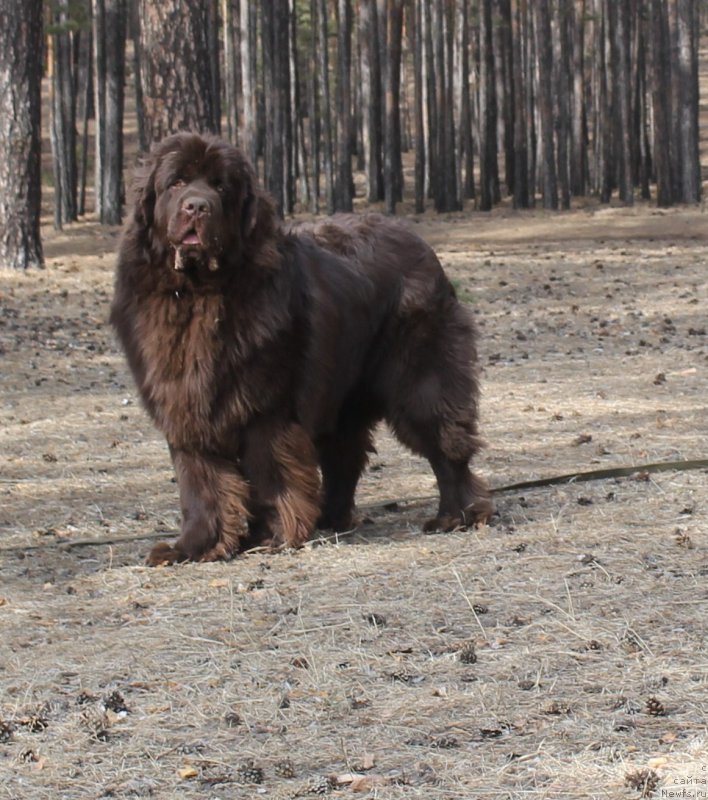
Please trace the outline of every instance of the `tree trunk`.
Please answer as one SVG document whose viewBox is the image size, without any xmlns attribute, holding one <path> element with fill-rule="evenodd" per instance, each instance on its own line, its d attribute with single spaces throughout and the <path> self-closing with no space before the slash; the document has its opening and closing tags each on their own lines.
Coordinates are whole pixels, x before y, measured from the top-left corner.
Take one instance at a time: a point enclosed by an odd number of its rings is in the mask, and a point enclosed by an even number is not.
<svg viewBox="0 0 708 800">
<path fill-rule="evenodd" d="M 249 0 L 240 0 L 240 67 L 243 113 L 243 122 L 240 133 L 240 142 L 243 149 L 253 164 L 257 169 L 258 139 L 257 90 L 256 85 L 256 12 Z"/>
<path fill-rule="evenodd" d="M 492 0 L 480 0 L 480 46 L 479 105 L 480 144 L 479 148 L 480 172 L 479 209 L 483 211 L 489 211 L 500 194 L 499 189 L 497 155 L 497 108 L 495 90 L 495 68 L 492 32 Z"/>
<path fill-rule="evenodd" d="M 92 31 L 89 29 L 81 34 L 78 69 L 77 98 L 79 105 L 78 115 L 81 121 L 80 150 L 81 156 L 78 173 L 78 190 L 77 213 L 80 217 L 85 214 L 85 205 L 86 187 L 88 179 L 89 122 L 93 108 L 93 44 Z"/>
<path fill-rule="evenodd" d="M 361 61 L 363 118 L 362 123 L 365 170 L 367 177 L 368 202 L 376 202 L 384 199 L 382 155 L 382 126 L 383 118 L 381 98 L 382 84 L 379 39 L 379 24 L 376 0 L 361 0 L 359 11 L 359 23 L 361 42 Z"/>
<path fill-rule="evenodd" d="M 320 82 L 321 114 L 321 123 L 323 138 L 322 146 L 325 184 L 325 193 L 326 205 L 328 213 L 333 213 L 334 209 L 333 141 L 329 79 L 329 55 L 327 13 L 327 5 L 326 0 L 318 0 L 318 18 L 317 22 L 319 54 L 319 60 L 318 69 Z"/>
<path fill-rule="evenodd" d="M 95 193 L 97 210 L 102 224 L 120 225 L 122 218 L 123 180 L 123 136 L 125 53 L 127 13 L 126 0 L 94 0 L 95 25 L 94 40 L 97 55 L 96 68 L 96 184 Z M 99 25 L 103 26 L 102 30 L 97 29 Z"/>
<path fill-rule="evenodd" d="M 535 0 L 534 6 L 535 16 L 536 46 L 538 63 L 539 85 L 538 105 L 541 122 L 542 152 L 542 186 L 543 206 L 547 209 L 558 209 L 557 173 L 556 168 L 554 138 L 553 91 L 552 81 L 553 69 L 553 56 L 550 18 L 548 0 Z"/>
<path fill-rule="evenodd" d="M 497 0 L 498 9 L 497 14 L 499 31 L 497 36 L 499 73 L 498 84 L 502 87 L 501 110 L 500 118 L 501 124 L 501 141 L 503 142 L 506 190 L 508 195 L 513 195 L 515 178 L 514 133 L 514 116 L 515 104 L 512 57 L 511 18 L 511 0 Z"/>
<path fill-rule="evenodd" d="M 219 0 L 202 0 L 206 21 L 207 52 L 209 56 L 209 71 L 208 75 L 210 84 L 211 122 L 212 129 L 215 133 L 221 134 L 222 105 L 221 100 L 221 78 L 220 55 L 221 50 L 220 37 Z"/>
<path fill-rule="evenodd" d="M 631 100 L 629 54 L 630 39 L 629 34 L 629 9 L 627 0 L 610 0 L 610 19 L 614 108 L 616 137 L 616 151 L 618 158 L 618 183 L 620 198 L 625 205 L 633 205 L 634 193 L 632 165 L 632 154 L 633 148 L 631 118 Z"/>
<path fill-rule="evenodd" d="M 288 111 L 290 87 L 289 64 L 289 0 L 274 0 L 262 6 L 263 81 L 264 89 L 266 134 L 264 160 L 264 181 L 266 189 L 273 195 L 280 213 L 292 211 L 292 184 L 291 141 L 292 133 Z"/>
<path fill-rule="evenodd" d="M 572 18 L 572 8 L 561 4 L 556 10 L 553 24 L 554 56 L 553 72 L 556 89 L 556 115 L 555 126 L 557 153 L 557 174 L 561 208 L 570 209 L 570 183 L 569 164 L 570 142 L 570 105 L 572 68 L 571 63 L 570 27 Z"/>
<path fill-rule="evenodd" d="M 310 46 L 311 68 L 308 83 L 308 99 L 309 133 L 311 155 L 312 175 L 311 210 L 313 214 L 319 213 L 320 205 L 320 140 L 321 130 L 320 121 L 318 84 L 317 35 L 316 25 L 317 15 L 317 0 L 310 0 Z"/>
<path fill-rule="evenodd" d="M 140 17 L 139 0 L 129 0 L 129 35 L 133 44 L 133 88 L 134 86 L 139 152 L 146 153 L 150 144 L 148 139 L 147 126 L 144 113 L 145 107 L 143 96 L 143 85 L 140 46 L 140 34 L 141 24 Z"/>
<path fill-rule="evenodd" d="M 695 0 L 678 0 L 677 15 L 677 33 L 678 55 L 676 66 L 678 73 L 679 99 L 679 140 L 677 144 L 681 154 L 681 191 L 680 200 L 685 203 L 697 203 L 701 197 L 701 181 L 699 151 L 698 118 L 698 18 Z"/>
<path fill-rule="evenodd" d="M 587 187 L 587 158 L 585 130 L 586 126 L 585 85 L 585 68 L 584 59 L 585 37 L 585 0 L 574 0 L 574 8 L 572 38 L 572 72 L 570 170 L 570 187 L 572 195 L 579 196 L 585 194 Z"/>
<path fill-rule="evenodd" d="M 51 82 L 50 137 L 53 160 L 54 188 L 54 224 L 57 229 L 62 228 L 63 224 L 77 219 L 76 108 L 75 86 L 72 65 L 72 35 L 70 31 L 70 17 L 68 0 L 58 0 L 53 9 L 53 31 L 51 39 Z"/>
<path fill-rule="evenodd" d="M 303 87 L 300 77 L 301 72 L 298 57 L 298 41 L 299 33 L 298 28 L 297 5 L 296 0 L 289 0 L 289 18 L 290 22 L 289 45 L 290 94 L 289 105 L 292 129 L 291 156 L 294 174 L 293 188 L 301 203 L 306 207 L 310 204 L 312 200 L 304 119 L 306 115 L 302 101 L 303 93 L 307 101 L 307 86 Z"/>
<path fill-rule="evenodd" d="M 347 212 L 352 210 L 353 182 L 351 160 L 351 137 L 352 133 L 351 114 L 351 68 L 352 64 L 351 35 L 352 21 L 350 0 L 337 0 L 337 25 L 336 102 L 337 148 L 334 205 L 336 210 Z"/>
<path fill-rule="evenodd" d="M 613 132 L 615 117 L 612 105 L 610 74 L 611 70 L 611 57 L 608 32 L 609 14 L 607 7 L 607 0 L 594 0 L 594 26 L 593 47 L 595 55 L 593 66 L 594 107 L 593 112 L 594 172 L 593 189 L 599 196 L 601 202 L 608 203 L 611 197 L 615 175 L 615 163 L 613 145 Z"/>
<path fill-rule="evenodd" d="M 239 98 L 242 97 L 240 72 L 239 47 L 240 43 L 239 38 L 240 29 L 238 0 L 221 0 L 221 16 L 223 28 L 223 74 L 224 112 L 227 134 L 230 141 L 236 142 L 238 137 L 240 117 L 239 112 Z"/>
<path fill-rule="evenodd" d="M 513 110 L 514 116 L 514 191 L 513 195 L 515 208 L 529 208 L 529 186 L 528 179 L 529 173 L 527 131 L 526 94 L 528 90 L 527 83 L 524 79 L 524 42 L 525 32 L 522 26 L 522 7 L 525 8 L 526 0 L 512 0 L 511 16 L 512 36 L 512 71 L 515 101 Z"/>
<path fill-rule="evenodd" d="M 652 48 L 652 85 L 654 149 L 654 164 L 656 173 L 657 195 L 657 204 L 661 207 L 671 206 L 674 200 L 673 191 L 671 161 L 671 135 L 672 131 L 671 110 L 671 73 L 670 42 L 667 12 L 662 0 L 650 0 L 650 9 Z"/>
<path fill-rule="evenodd" d="M 649 138 L 649 124 L 647 65 L 647 49 L 648 27 L 646 16 L 646 0 L 635 0 L 635 16 L 637 20 L 635 35 L 636 42 L 635 67 L 636 74 L 635 85 L 635 118 L 637 149 L 636 157 L 637 163 L 635 182 L 640 185 L 642 199 L 649 200 L 651 196 L 650 185 L 652 170 L 651 145 Z"/>
<path fill-rule="evenodd" d="M 147 137 L 150 143 L 157 141 L 170 133 L 183 129 L 215 133 L 219 131 L 218 96 L 213 96 L 216 78 L 213 74 L 213 59 L 211 51 L 210 32 L 212 28 L 212 0 L 204 3 L 185 3 L 179 0 L 138 0 L 141 20 L 140 39 L 144 113 Z"/>
<path fill-rule="evenodd" d="M 537 64 L 535 42 L 535 28 L 532 11 L 527 0 L 520 0 L 520 9 L 522 37 L 522 60 L 526 77 L 525 83 L 526 133 L 528 161 L 528 193 L 530 206 L 535 206 L 536 198 L 537 175 L 538 129 L 536 117 L 537 81 Z"/>
<path fill-rule="evenodd" d="M 460 200 L 475 198 L 474 159 L 474 146 L 470 86 L 470 38 L 469 9 L 468 0 L 461 0 L 458 15 L 461 21 L 459 40 L 460 69 L 459 138 L 458 153 L 460 161 L 458 169 L 462 171 L 462 177 L 459 194 Z"/>
<path fill-rule="evenodd" d="M 42 3 L 23 0 L 0 0 L 0 268 L 22 269 L 43 266 L 43 255 L 40 234 L 41 186 L 41 85 L 43 61 L 42 56 Z"/>
<path fill-rule="evenodd" d="M 448 2 L 445 7 L 444 23 L 445 27 L 446 79 L 446 88 L 448 108 L 445 134 L 448 147 L 446 158 L 447 187 L 446 194 L 449 210 L 462 210 L 462 197 L 458 187 L 460 183 L 458 179 L 458 168 L 457 164 L 460 156 L 457 146 L 457 140 L 455 110 L 454 71 L 456 15 L 456 10 L 454 2 Z"/>
<path fill-rule="evenodd" d="M 425 132 L 424 109 L 423 41 L 423 35 L 421 0 L 413 0 L 410 10 L 408 26 L 413 57 L 413 104 L 415 157 L 414 172 L 415 213 L 423 213 L 425 209 Z"/>
<path fill-rule="evenodd" d="M 402 198 L 402 169 L 400 107 L 400 85 L 401 71 L 403 0 L 385 0 L 385 49 L 383 59 L 384 97 L 384 114 L 383 137 L 384 156 L 383 161 L 385 206 L 388 213 L 394 214 L 396 205 Z"/>
<path fill-rule="evenodd" d="M 432 198 L 436 196 L 439 175 L 437 169 L 438 139 L 439 134 L 437 116 L 437 109 L 434 50 L 433 43 L 431 2 L 427 0 L 421 0 L 422 6 L 422 34 L 424 78 L 423 82 L 424 96 L 424 111 L 427 134 L 425 138 L 426 156 L 425 160 L 426 174 L 426 196 Z"/>
</svg>

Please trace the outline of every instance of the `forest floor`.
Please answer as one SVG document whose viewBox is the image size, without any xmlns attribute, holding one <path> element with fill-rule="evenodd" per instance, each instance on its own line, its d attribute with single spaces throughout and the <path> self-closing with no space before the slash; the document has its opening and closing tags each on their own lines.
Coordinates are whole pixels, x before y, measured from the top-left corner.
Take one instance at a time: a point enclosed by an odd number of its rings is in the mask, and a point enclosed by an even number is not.
<svg viewBox="0 0 708 800">
<path fill-rule="evenodd" d="M 166 447 L 141 408 L 107 322 L 117 232 L 89 220 L 60 232 L 46 231 L 46 271 L 2 276 L 0 441 L 0 799 L 25 800 L 92 798 L 293 798 L 327 790 L 333 798 L 571 798 L 704 797 L 708 786 L 708 470 L 643 473 L 641 464 L 708 456 L 708 229 L 702 208 L 661 211 L 641 204 L 631 209 L 588 206 L 563 213 L 497 211 L 417 218 L 413 223 L 432 244 L 480 323 L 483 375 L 482 431 L 489 445 L 475 467 L 496 487 L 522 480 L 613 466 L 637 466 L 631 477 L 498 493 L 498 513 L 487 528 L 428 536 L 419 527 L 433 511 L 435 486 L 427 465 L 406 453 L 383 431 L 357 497 L 365 522 L 349 536 L 317 540 L 296 553 L 250 553 L 229 563 L 148 569 L 141 562 L 156 535 L 170 537 L 178 525 L 178 501 Z"/>
</svg>

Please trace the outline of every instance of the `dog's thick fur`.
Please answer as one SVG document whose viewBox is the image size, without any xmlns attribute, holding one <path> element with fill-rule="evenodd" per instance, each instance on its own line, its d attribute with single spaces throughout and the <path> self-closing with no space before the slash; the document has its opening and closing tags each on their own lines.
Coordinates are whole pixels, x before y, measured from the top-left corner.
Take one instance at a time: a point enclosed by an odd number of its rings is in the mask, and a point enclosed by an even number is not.
<svg viewBox="0 0 708 800">
<path fill-rule="evenodd" d="M 432 249 L 402 224 L 379 215 L 336 216 L 311 225 L 280 226 L 271 199 L 257 187 L 253 168 L 239 150 L 215 138 L 180 132 L 156 145 L 135 181 L 136 205 L 120 246 L 111 321 L 122 344 L 145 407 L 168 441 L 181 496 L 182 530 L 175 545 L 156 544 L 147 563 L 224 559 L 253 544 L 301 546 L 317 526 L 342 530 L 352 526 L 355 487 L 373 449 L 371 431 L 376 422 L 384 418 L 400 441 L 429 460 L 441 490 L 438 515 L 424 525 L 428 529 L 449 529 L 482 520 L 492 512 L 486 483 L 470 473 L 468 463 L 480 446 L 477 428 L 478 383 L 475 327 L 469 313 L 461 306 Z"/>
</svg>

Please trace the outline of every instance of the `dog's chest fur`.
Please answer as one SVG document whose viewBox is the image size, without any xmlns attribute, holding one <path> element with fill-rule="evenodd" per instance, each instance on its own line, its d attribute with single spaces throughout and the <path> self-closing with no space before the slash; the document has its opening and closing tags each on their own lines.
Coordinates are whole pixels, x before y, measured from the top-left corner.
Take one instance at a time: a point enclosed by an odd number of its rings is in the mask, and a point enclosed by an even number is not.
<svg viewBox="0 0 708 800">
<path fill-rule="evenodd" d="M 252 398 L 246 396 L 245 384 L 229 379 L 227 370 L 238 357 L 232 337 L 224 337 L 223 327 L 230 324 L 223 297 L 218 294 L 196 295 L 188 292 L 153 295 L 139 304 L 136 329 L 137 340 L 145 370 L 141 391 L 158 427 L 165 435 L 169 443 L 176 447 L 215 448 L 222 433 L 216 414 L 221 418 L 224 403 L 228 404 L 231 412 L 231 423 L 244 424 L 252 411 Z M 230 342 L 230 350 L 226 351 L 225 342 Z"/>
</svg>

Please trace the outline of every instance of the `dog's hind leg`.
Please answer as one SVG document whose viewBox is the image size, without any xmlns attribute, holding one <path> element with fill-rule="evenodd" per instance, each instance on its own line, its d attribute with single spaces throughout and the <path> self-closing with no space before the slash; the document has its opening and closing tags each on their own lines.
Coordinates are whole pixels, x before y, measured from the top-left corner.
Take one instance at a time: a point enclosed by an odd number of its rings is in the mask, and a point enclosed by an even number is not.
<svg viewBox="0 0 708 800">
<path fill-rule="evenodd" d="M 477 427 L 479 393 L 476 370 L 475 330 L 471 319 L 458 304 L 450 304 L 440 315 L 436 329 L 412 328 L 407 339 L 403 357 L 390 365 L 395 377 L 395 393 L 390 390 L 386 418 L 400 441 L 430 462 L 438 483 L 440 500 L 437 516 L 425 524 L 426 530 L 449 529 L 485 521 L 493 511 L 489 490 L 485 482 L 470 471 L 469 463 L 482 447 Z"/>
<path fill-rule="evenodd" d="M 458 418 L 448 410 L 421 416 L 420 407 L 408 410 L 404 407 L 399 409 L 392 423 L 394 432 L 401 442 L 429 461 L 436 477 L 440 496 L 438 514 L 423 525 L 425 530 L 450 530 L 486 521 L 494 511 L 490 492 L 484 480 L 471 472 L 469 462 L 480 449 L 481 444 L 475 432 L 474 422 L 461 414 Z"/>
<path fill-rule="evenodd" d="M 489 489 L 485 481 L 470 470 L 469 462 L 481 447 L 479 439 L 470 430 L 465 420 L 443 418 L 438 422 L 437 436 L 426 454 L 436 475 L 440 496 L 439 509 L 436 517 L 425 522 L 424 529 L 428 531 L 445 530 L 486 522 L 493 512 L 493 506 Z"/>
<path fill-rule="evenodd" d="M 319 528 L 340 531 L 350 530 L 354 525 L 354 498 L 357 484 L 362 473 L 368 462 L 369 454 L 375 452 L 369 424 L 349 430 L 339 430 L 318 442 L 318 450 L 323 481 L 323 502 L 320 517 L 317 524 Z"/>
</svg>

